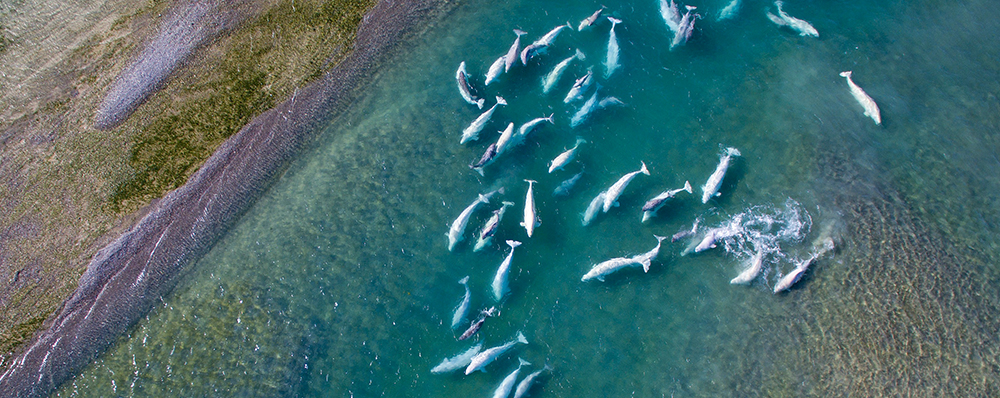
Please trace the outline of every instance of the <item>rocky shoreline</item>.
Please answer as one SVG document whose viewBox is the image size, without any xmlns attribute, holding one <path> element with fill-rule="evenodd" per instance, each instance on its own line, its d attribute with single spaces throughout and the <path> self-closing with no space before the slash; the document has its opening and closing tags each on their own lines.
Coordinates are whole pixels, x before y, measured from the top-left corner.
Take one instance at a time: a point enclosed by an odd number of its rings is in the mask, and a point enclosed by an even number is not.
<svg viewBox="0 0 1000 398">
<path fill-rule="evenodd" d="M 186 183 L 155 203 L 137 224 L 95 255 L 71 297 L 48 323 L 50 327 L 36 336 L 25 350 L 11 362 L 0 378 L 0 396 L 19 397 L 46 396 L 62 383 L 69 380 L 143 316 L 173 288 L 180 276 L 222 236 L 227 229 L 284 170 L 288 162 L 314 135 L 316 126 L 331 119 L 351 103 L 358 90 L 373 77 L 378 65 L 403 48 L 399 45 L 421 31 L 425 23 L 441 16 L 453 4 L 445 0 L 379 1 L 363 19 L 357 33 L 353 53 L 315 83 L 295 92 L 289 99 L 257 117 L 222 144 Z"/>
</svg>

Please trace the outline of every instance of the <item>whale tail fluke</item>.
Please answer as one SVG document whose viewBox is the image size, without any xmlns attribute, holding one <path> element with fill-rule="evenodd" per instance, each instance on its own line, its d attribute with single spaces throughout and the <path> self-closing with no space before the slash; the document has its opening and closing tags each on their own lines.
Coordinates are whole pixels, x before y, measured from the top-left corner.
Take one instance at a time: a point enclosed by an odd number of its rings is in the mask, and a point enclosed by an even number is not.
<svg viewBox="0 0 1000 398">
<path fill-rule="evenodd" d="M 686 181 L 683 189 L 689 193 L 693 193 L 693 190 L 691 185 L 690 185 L 689 181 Z"/>
</svg>

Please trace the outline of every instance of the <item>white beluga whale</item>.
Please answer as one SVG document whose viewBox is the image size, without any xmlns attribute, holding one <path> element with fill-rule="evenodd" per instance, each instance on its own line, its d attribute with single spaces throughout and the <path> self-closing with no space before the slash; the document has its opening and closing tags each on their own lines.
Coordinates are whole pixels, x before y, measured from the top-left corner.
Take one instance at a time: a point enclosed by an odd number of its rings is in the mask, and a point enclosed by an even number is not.
<svg viewBox="0 0 1000 398">
<path fill-rule="evenodd" d="M 617 200 L 629 183 L 639 174 L 651 175 L 650 174 L 644 162 L 641 162 L 641 168 L 638 170 L 627 174 L 623 176 L 608 189 L 603 201 L 602 208 L 603 212 L 607 213 L 612 207 L 617 205 Z"/>
<path fill-rule="evenodd" d="M 519 364 L 517 368 L 505 377 L 495 391 L 494 390 L 493 398 L 507 398 L 514 387 L 521 369 L 523 367 L 527 365 L 531 365 L 531 363 L 521 358 L 518 358 Z"/>
<path fill-rule="evenodd" d="M 526 46 L 521 52 L 520 57 L 522 64 L 527 65 L 527 62 L 536 55 L 544 53 L 562 31 L 567 28 L 572 29 L 571 25 L 567 21 L 567 24 L 556 27 L 530 45 Z"/>
<path fill-rule="evenodd" d="M 541 373 L 552 370 L 552 366 L 545 364 L 543 368 L 530 374 L 523 379 L 518 385 L 515 391 L 513 398 L 523 398 L 528 396 L 528 393 Z"/>
<path fill-rule="evenodd" d="M 518 343 L 525 344 L 529 344 L 523 333 L 519 331 L 514 340 L 511 341 L 500 346 L 490 348 L 481 352 L 473 357 L 470 363 L 466 369 L 464 374 L 468 375 L 475 371 L 480 370 L 485 371 L 484 367 L 508 351 Z"/>
<path fill-rule="evenodd" d="M 507 105 L 507 102 L 502 97 L 498 96 L 496 98 L 496 104 L 476 118 L 468 127 L 464 129 L 460 140 L 460 144 L 464 144 L 472 140 L 478 140 L 479 133 L 490 120 L 497 107 L 501 105 Z"/>
<path fill-rule="evenodd" d="M 508 72 L 512 65 L 516 62 L 520 44 L 520 39 L 522 35 L 526 34 L 526 32 L 518 29 L 514 29 L 514 32 L 517 36 L 514 42 L 508 51 L 505 56 L 505 66 L 504 71 Z"/>
<path fill-rule="evenodd" d="M 809 22 L 790 16 L 782 10 L 783 2 L 778 0 L 774 3 L 777 9 L 778 15 L 775 15 L 768 12 L 767 16 L 771 21 L 780 26 L 786 26 L 798 32 L 800 36 L 808 36 L 819 37 L 819 33 Z"/>
<path fill-rule="evenodd" d="M 526 194 L 525 205 L 523 214 L 524 216 L 521 225 L 524 227 L 529 238 L 532 237 L 534 229 L 542 223 L 538 219 L 535 204 L 533 189 L 533 184 L 538 182 L 536 181 L 527 179 L 524 181 L 530 183 Z"/>
<path fill-rule="evenodd" d="M 501 56 L 491 64 L 485 77 L 484 85 L 488 86 L 498 78 L 504 71 L 506 60 L 507 59 L 505 55 Z"/>
<path fill-rule="evenodd" d="M 431 373 L 437 374 L 455 371 L 468 366 L 476 355 L 480 354 L 482 347 L 482 343 L 480 342 L 467 350 L 453 357 L 444 359 L 441 363 L 431 369 Z"/>
<path fill-rule="evenodd" d="M 509 290 L 508 283 L 508 277 L 515 248 L 521 245 L 521 242 L 507 239 L 506 244 L 510 246 L 511 250 L 498 268 L 491 285 L 495 301 L 502 301 L 503 298 Z"/>
<path fill-rule="evenodd" d="M 766 254 L 762 245 L 758 243 L 756 252 L 750 259 L 749 264 L 742 272 L 730 281 L 731 284 L 748 284 L 758 277 L 761 271 L 763 266 L 765 255 Z"/>
<path fill-rule="evenodd" d="M 840 76 L 845 77 L 849 86 L 852 95 L 862 106 L 864 110 L 864 115 L 873 119 L 878 126 L 881 122 L 880 112 L 878 107 L 874 100 L 862 89 L 852 81 L 852 71 L 845 71 L 840 73 Z"/>
<path fill-rule="evenodd" d="M 699 14 L 692 14 L 692 11 L 697 8 L 693 6 L 686 6 L 687 12 L 678 23 L 678 29 L 675 33 L 670 48 L 672 50 L 678 46 L 684 44 L 689 40 L 693 33 L 694 25 L 696 19 L 701 17 Z"/>
<path fill-rule="evenodd" d="M 448 250 L 452 251 L 457 243 L 464 239 L 464 231 L 473 212 L 481 205 L 489 202 L 489 198 L 498 193 L 502 193 L 502 188 L 486 194 L 480 194 L 478 198 L 471 204 L 464 209 L 456 220 L 452 223 L 448 233 L 446 234 L 449 241 Z"/>
<path fill-rule="evenodd" d="M 619 60 L 619 52 L 620 50 L 615 28 L 618 24 L 622 22 L 621 20 L 613 17 L 608 17 L 608 20 L 612 22 L 612 26 L 610 30 L 607 52 L 604 65 L 605 65 L 605 70 L 604 77 L 608 78 L 620 67 Z"/>
<path fill-rule="evenodd" d="M 780 278 L 773 289 L 773 293 L 776 294 L 789 289 L 799 281 L 812 263 L 820 257 L 834 249 L 834 243 L 831 237 L 822 237 L 812 244 L 820 247 L 807 258 L 798 262 L 793 271 Z"/>
<path fill-rule="evenodd" d="M 502 219 L 507 207 L 515 205 L 513 202 L 503 201 L 501 207 L 493 212 L 493 215 L 486 222 L 478 235 L 478 238 L 473 251 L 477 252 L 481 250 L 491 242 Z"/>
<path fill-rule="evenodd" d="M 549 163 L 548 173 L 552 173 L 553 171 L 561 169 L 575 158 L 577 152 L 580 145 L 587 142 L 581 137 L 577 137 L 576 143 L 572 148 L 565 151 L 560 154 Z"/>
<path fill-rule="evenodd" d="M 585 226 L 589 225 L 598 213 L 602 209 L 605 198 L 607 194 L 607 191 L 602 191 L 592 200 L 583 214 L 582 225 Z"/>
<path fill-rule="evenodd" d="M 676 35 L 680 28 L 681 17 L 677 6 L 673 0 L 660 0 L 660 10 L 661 16 L 670 31 Z"/>
<path fill-rule="evenodd" d="M 577 127 L 589 119 L 594 111 L 614 105 L 625 105 L 622 101 L 615 97 L 608 97 L 598 100 L 600 87 L 594 92 L 594 93 L 578 110 L 571 118 L 570 124 L 571 128 Z"/>
<path fill-rule="evenodd" d="M 622 257 L 610 259 L 595 265 L 580 280 L 584 282 L 592 279 L 596 279 L 603 282 L 606 276 L 627 267 L 641 266 L 647 274 L 651 266 L 651 262 L 659 253 L 662 241 L 667 238 L 654 235 L 658 242 L 656 246 L 650 251 L 631 257 Z"/>
<path fill-rule="evenodd" d="M 581 171 L 569 178 L 560 183 L 554 190 L 552 196 L 564 196 L 569 194 L 569 192 L 576 184 L 581 178 L 584 172 L 582 169 Z"/>
<path fill-rule="evenodd" d="M 571 62 L 578 59 L 582 61 L 586 58 L 584 54 L 578 49 L 577 49 L 574 55 L 565 59 L 556 65 L 553 70 L 542 79 L 542 85 L 543 93 L 549 93 L 558 81 Z"/>
<path fill-rule="evenodd" d="M 468 312 L 469 306 L 471 302 L 471 291 L 468 286 L 469 275 L 458 281 L 465 287 L 465 294 L 461 302 L 454 312 L 451 326 L 454 331 L 464 320 Z"/>
<path fill-rule="evenodd" d="M 497 148 L 497 155 L 504 153 L 510 145 L 514 137 L 514 123 L 510 122 L 505 130 L 500 131 L 500 136 L 496 142 Z"/>
<path fill-rule="evenodd" d="M 717 21 L 721 21 L 734 18 L 738 12 L 741 5 L 741 0 L 732 0 L 729 4 L 720 11 L 717 18 Z"/>
<path fill-rule="evenodd" d="M 593 74 L 592 70 L 588 70 L 588 72 L 583 76 L 575 80 L 575 83 L 569 91 L 564 99 L 564 103 L 571 103 L 583 99 L 583 96 L 593 83 Z"/>
<path fill-rule="evenodd" d="M 514 136 L 515 139 L 506 149 L 520 145 L 524 143 L 528 135 L 540 126 L 542 123 L 547 122 L 554 125 L 555 124 L 554 117 L 554 113 L 549 116 L 536 118 L 526 123 L 519 128 L 516 136 Z"/>
<path fill-rule="evenodd" d="M 657 214 L 655 213 L 666 204 L 668 200 L 674 197 L 678 193 L 682 191 L 686 191 L 689 193 L 693 193 L 693 191 L 689 181 L 686 181 L 683 188 L 665 191 L 646 202 L 642 207 L 643 213 L 642 222 L 646 222 L 650 218 Z"/>
<path fill-rule="evenodd" d="M 733 147 L 727 147 L 724 151 L 716 168 L 702 187 L 703 194 L 702 197 L 702 202 L 707 203 L 709 199 L 715 196 L 720 196 L 719 191 L 726 172 L 730 166 L 733 157 L 738 156 L 742 156 L 739 150 Z"/>
<path fill-rule="evenodd" d="M 600 9 L 599 9 L 593 13 L 588 17 L 580 22 L 577 29 L 578 31 L 582 31 L 592 26 L 597 22 L 598 22 L 603 12 L 606 8 L 602 5 Z"/>
<path fill-rule="evenodd" d="M 459 68 L 456 72 L 456 79 L 459 91 L 464 100 L 470 104 L 477 105 L 479 109 L 482 109 L 485 99 L 476 97 L 472 92 L 472 88 L 468 81 L 469 75 L 466 70 L 466 64 L 464 60 L 460 64 Z"/>
</svg>

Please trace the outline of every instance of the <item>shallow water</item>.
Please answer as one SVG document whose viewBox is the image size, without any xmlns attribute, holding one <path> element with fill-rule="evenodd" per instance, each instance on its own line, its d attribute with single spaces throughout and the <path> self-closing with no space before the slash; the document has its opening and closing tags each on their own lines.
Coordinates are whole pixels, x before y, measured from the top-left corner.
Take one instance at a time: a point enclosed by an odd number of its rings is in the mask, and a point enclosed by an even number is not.
<svg viewBox="0 0 1000 398">
<path fill-rule="evenodd" d="M 776 27 L 763 15 L 769 3 L 746 0 L 734 21 L 716 22 L 713 14 L 729 1 L 695 2 L 704 13 L 690 42 L 670 52 L 668 32 L 654 2 L 600 2 L 620 19 L 621 68 L 609 79 L 598 78 L 602 93 L 620 98 L 627 105 L 599 110 L 581 128 L 568 127 L 575 108 L 560 102 L 573 79 L 591 65 L 600 76 L 610 25 L 605 20 L 588 32 L 564 32 L 549 53 L 483 89 L 483 73 L 514 41 L 513 27 L 527 31 L 527 43 L 567 20 L 574 25 L 599 7 L 598 3 L 469 1 L 384 70 L 360 102 L 332 124 L 240 222 L 130 334 L 55 395 L 64 396 L 134 395 L 487 396 L 517 364 L 517 355 L 533 363 L 522 374 L 552 365 L 531 396 L 829 395 L 845 384 L 857 393 L 943 391 L 989 394 L 998 390 L 997 340 L 990 336 L 970 355 L 962 333 L 927 336 L 925 342 L 906 340 L 907 330 L 939 321 L 943 329 L 965 331 L 996 324 L 997 201 L 997 144 L 1000 44 L 979 38 L 995 36 L 999 11 L 988 2 L 786 2 L 785 11 L 817 26 L 819 40 Z M 760 221 L 769 216 L 779 221 L 745 236 L 768 236 L 781 255 L 769 256 L 763 275 L 747 287 L 728 284 L 746 265 L 752 250 L 739 235 L 706 252 L 681 255 L 690 241 L 666 242 L 649 272 L 627 268 L 600 282 L 579 279 L 594 264 L 609 258 L 644 253 L 655 245 L 654 235 L 671 235 L 700 219 L 704 227 L 718 227 L 741 215 Z M 507 342 L 521 330 L 530 342 L 473 375 L 433 375 L 430 368 L 476 343 L 455 341 L 450 319 L 465 290 L 456 281 L 469 274 L 473 311 L 495 305 L 488 286 L 507 251 L 504 238 L 525 242 L 514 253 L 508 297 L 476 337 L 488 347 Z M 889 286 L 912 284 L 921 261 L 961 266 L 936 268 L 953 274 L 921 274 L 940 290 L 893 298 L 906 317 L 888 324 L 899 337 L 883 346 L 860 332 L 895 292 Z M 460 132 L 481 111 L 463 102 L 455 87 L 454 71 L 463 59 L 490 107 L 497 93 L 507 99 L 476 143 L 459 145 Z M 467 167 L 509 121 L 519 124 L 552 113 L 557 119 L 478 175 Z M 771 289 L 825 230 L 834 235 L 839 250 L 822 258 L 789 293 L 773 295 Z M 580 215 L 594 196 L 642 163 L 648 164 L 651 176 L 637 175 L 614 208 L 583 228 Z M 472 215 L 464 241 L 449 253 L 445 235 L 451 222 L 477 195 L 503 186 L 506 193 Z M 716 167 L 724 145 L 740 149 L 718 197 L 702 205 L 700 187 Z M 973 281 L 984 300 L 959 300 L 962 316 L 933 318 L 927 315 L 955 301 L 932 301 L 953 291 L 950 280 Z M 474 254 L 472 235 L 503 199 L 513 202 L 491 247 Z M 854 80 L 880 104 L 884 125 L 876 127 L 850 95 L 841 70 L 854 70 Z M 681 193 L 647 224 L 640 224 L 642 202 L 662 191 L 681 187 L 689 179 L 696 194 Z M 571 66 L 552 95 L 541 95 L 540 78 L 579 47 L 588 59 Z M 540 225 L 530 239 L 519 225 L 527 185 L 522 179 L 534 179 Z M 576 161 L 563 171 L 547 174 L 547 163 L 579 137 L 587 139 Z M 583 167 L 585 175 L 567 198 L 552 198 L 550 190 Z M 934 387 L 911 381 L 940 375 L 940 369 L 962 375 Z M 848 184 L 830 177 L 830 158 L 854 177 Z M 851 283 L 861 283 L 878 294 L 865 301 Z M 886 271 L 881 279 L 871 279 L 874 262 Z M 901 240 L 913 246 L 878 247 Z M 896 372 L 900 379 L 871 377 Z M 974 375 L 959 366 L 973 362 Z"/>
</svg>

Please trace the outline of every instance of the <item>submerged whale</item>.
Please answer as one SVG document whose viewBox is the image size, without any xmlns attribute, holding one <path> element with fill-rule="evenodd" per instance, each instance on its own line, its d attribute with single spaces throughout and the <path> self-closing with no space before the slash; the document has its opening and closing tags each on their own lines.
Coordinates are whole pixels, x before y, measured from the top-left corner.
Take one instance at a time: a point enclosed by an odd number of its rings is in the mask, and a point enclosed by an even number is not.
<svg viewBox="0 0 1000 398">
<path fill-rule="evenodd" d="M 880 112 L 878 107 L 874 100 L 862 89 L 852 81 L 852 71 L 845 71 L 840 73 L 840 76 L 845 77 L 848 83 L 852 95 L 862 106 L 864 110 L 864 115 L 873 119 L 878 126 L 881 122 Z"/>
</svg>

